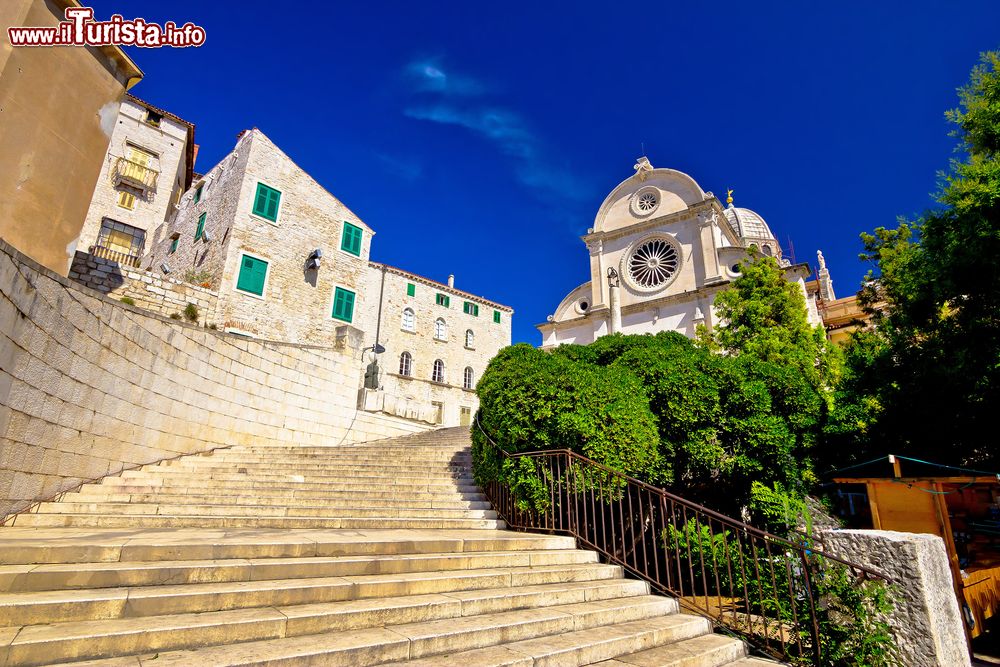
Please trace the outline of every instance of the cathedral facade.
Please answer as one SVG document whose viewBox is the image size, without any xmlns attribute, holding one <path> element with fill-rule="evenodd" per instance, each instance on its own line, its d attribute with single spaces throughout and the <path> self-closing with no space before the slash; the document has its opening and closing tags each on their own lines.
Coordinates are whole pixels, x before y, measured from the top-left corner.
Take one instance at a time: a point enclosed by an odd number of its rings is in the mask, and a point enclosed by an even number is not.
<svg viewBox="0 0 1000 667">
<path fill-rule="evenodd" d="M 776 257 L 788 280 L 802 286 L 811 324 L 822 324 L 816 308 L 816 294 L 808 294 L 804 286 L 812 271 L 807 264 L 793 264 L 784 258 L 782 249 L 765 220 L 751 209 L 733 207 L 731 195 L 726 207 L 710 192 L 705 192 L 693 178 L 677 170 L 653 167 L 644 156 L 634 166 L 635 173 L 616 187 L 604 200 L 588 233 L 582 238 L 589 252 L 591 280 L 570 291 L 546 322 L 538 325 L 544 349 L 567 343 L 587 344 L 610 333 L 636 334 L 676 331 L 693 338 L 700 324 L 710 329 L 717 323 L 713 308 L 715 296 L 739 276 L 739 263 L 753 253 Z"/>
</svg>

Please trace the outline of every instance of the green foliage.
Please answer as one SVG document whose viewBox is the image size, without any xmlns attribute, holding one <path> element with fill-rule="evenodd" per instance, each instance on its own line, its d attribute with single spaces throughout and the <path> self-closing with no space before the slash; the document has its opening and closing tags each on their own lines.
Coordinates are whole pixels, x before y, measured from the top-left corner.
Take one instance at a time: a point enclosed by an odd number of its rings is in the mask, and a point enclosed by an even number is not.
<svg viewBox="0 0 1000 667">
<path fill-rule="evenodd" d="M 188 269 L 185 273 L 183 278 L 184 282 L 199 285 L 210 282 L 212 279 L 212 274 L 208 271 L 197 271 L 193 269 Z"/>
<path fill-rule="evenodd" d="M 660 456 L 655 418 L 650 410 L 644 389 L 636 377 L 624 369 L 579 363 L 564 354 L 556 355 L 545 353 L 525 344 L 519 344 L 503 350 L 492 360 L 477 387 L 481 405 L 479 417 L 484 428 L 510 452 L 550 449 L 570 449 L 619 471 L 663 483 L 670 480 L 670 470 Z M 528 488 L 521 483 L 532 471 L 501 466 L 499 453 L 479 429 L 473 429 L 473 454 L 476 479 L 480 485 L 495 479 L 503 479 L 518 488 Z"/>
<path fill-rule="evenodd" d="M 805 297 L 798 284 L 787 281 L 781 268 L 773 257 L 760 256 L 740 263 L 741 276 L 734 281 L 730 289 L 719 293 L 714 304 L 718 315 L 724 323 L 716 329 L 710 341 L 731 354 L 750 355 L 762 361 L 792 367 L 809 379 L 810 383 L 817 388 L 827 387 L 835 381 L 839 372 L 838 353 L 828 342 L 822 327 L 813 327 L 808 323 Z"/>
<path fill-rule="evenodd" d="M 879 228 L 861 236 L 865 251 L 860 257 L 872 264 L 870 279 L 860 294 L 863 303 L 874 312 L 875 331 L 857 336 L 847 350 L 848 367 L 838 393 L 837 411 L 828 430 L 832 451 L 844 453 L 831 463 L 841 465 L 860 458 L 895 453 L 955 464 L 988 466 L 1000 463 L 1000 451 L 981 435 L 992 431 L 994 407 L 1000 403 L 1000 231 L 1000 52 L 985 53 L 960 94 L 961 107 L 945 114 L 955 126 L 959 155 L 941 177 L 938 206 L 914 221 L 901 221 L 896 229 Z M 934 415 L 934 419 L 915 419 L 913 415 Z"/>
<path fill-rule="evenodd" d="M 791 529 L 797 530 L 808 535 L 812 535 L 812 516 L 807 504 L 803 498 L 789 492 L 776 482 L 771 487 L 754 480 L 751 485 L 751 495 L 750 508 L 756 520 L 754 525 L 763 525 L 769 530 L 783 535 Z"/>
<path fill-rule="evenodd" d="M 194 303 L 188 303 L 185 308 L 183 312 L 184 316 L 188 321 L 192 322 L 196 322 L 199 317 L 199 311 L 197 307 Z"/>
<path fill-rule="evenodd" d="M 485 430 L 511 452 L 547 449 L 572 449 L 620 471 L 656 485 L 668 484 L 673 491 L 724 512 L 739 513 L 749 501 L 752 481 L 779 485 L 801 495 L 814 480 L 810 455 L 827 414 L 825 398 L 797 369 L 761 360 L 749 354 L 737 357 L 714 354 L 676 332 L 649 336 L 606 335 L 589 346 L 562 346 L 548 354 L 522 344 L 502 351 L 489 366 L 478 387 L 481 404 L 480 419 Z M 485 436 L 473 429 L 475 471 L 480 482 L 502 478 Z"/>
<path fill-rule="evenodd" d="M 177 312 L 173 312 L 175 313 L 171 313 L 169 317 L 172 319 L 177 320 L 181 320 L 183 316 L 179 313 Z"/>
<path fill-rule="evenodd" d="M 885 582 L 874 580 L 856 581 L 846 566 L 818 558 L 819 562 L 814 571 L 813 582 L 819 604 L 817 609 L 822 665 L 832 667 L 902 667 L 894 637 L 887 619 L 894 606 L 893 590 Z"/>
<path fill-rule="evenodd" d="M 124 296 L 119 299 L 120 302 L 127 305 L 134 306 L 135 306 L 135 300 L 130 297 Z"/>
</svg>

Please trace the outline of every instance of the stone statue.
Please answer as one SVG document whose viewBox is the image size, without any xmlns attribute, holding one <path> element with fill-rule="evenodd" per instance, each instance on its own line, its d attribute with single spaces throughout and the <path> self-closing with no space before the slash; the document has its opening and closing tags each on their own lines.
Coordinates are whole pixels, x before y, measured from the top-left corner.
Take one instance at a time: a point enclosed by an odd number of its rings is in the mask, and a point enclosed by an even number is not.
<svg viewBox="0 0 1000 667">
<path fill-rule="evenodd" d="M 826 263 L 822 251 L 817 251 L 817 255 L 819 266 L 821 271 L 826 270 Z"/>
<path fill-rule="evenodd" d="M 637 173 L 641 181 L 644 181 L 649 171 L 650 173 L 653 169 L 652 165 L 646 157 L 640 157 L 637 161 L 633 168 Z"/>
</svg>

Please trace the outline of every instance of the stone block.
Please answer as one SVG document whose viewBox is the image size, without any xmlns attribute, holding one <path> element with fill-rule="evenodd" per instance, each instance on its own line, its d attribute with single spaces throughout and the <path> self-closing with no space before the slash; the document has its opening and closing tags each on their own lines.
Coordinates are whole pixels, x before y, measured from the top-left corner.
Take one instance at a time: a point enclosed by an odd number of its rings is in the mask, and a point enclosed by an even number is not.
<svg viewBox="0 0 1000 667">
<path fill-rule="evenodd" d="M 934 535 L 870 530 L 829 530 L 822 533 L 825 551 L 884 574 L 895 582 L 898 593 L 895 607 L 888 620 L 896 639 L 902 664 L 912 667 L 967 667 L 971 665 L 969 651 L 953 583 L 947 553 L 942 538 Z"/>
</svg>

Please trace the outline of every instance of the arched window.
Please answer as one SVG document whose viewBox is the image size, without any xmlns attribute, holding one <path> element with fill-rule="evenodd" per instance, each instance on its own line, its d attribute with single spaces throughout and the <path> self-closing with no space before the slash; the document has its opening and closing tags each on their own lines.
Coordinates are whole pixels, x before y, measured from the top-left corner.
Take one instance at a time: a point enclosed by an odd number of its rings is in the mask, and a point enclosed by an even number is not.
<svg viewBox="0 0 1000 667">
<path fill-rule="evenodd" d="M 415 314 L 412 308 L 404 308 L 402 315 L 402 321 L 401 328 L 405 331 L 413 332 L 415 329 Z"/>
<path fill-rule="evenodd" d="M 474 348 L 474 332 L 470 329 L 465 332 L 465 346 L 468 348 Z"/>
<path fill-rule="evenodd" d="M 399 370 L 399 375 L 404 376 L 412 376 L 412 357 L 410 353 L 405 351 L 400 355 Z"/>
<path fill-rule="evenodd" d="M 465 367 L 463 375 L 463 387 L 466 389 L 474 389 L 474 375 L 472 367 Z"/>
<path fill-rule="evenodd" d="M 442 340 L 446 340 L 447 336 L 447 326 L 445 320 L 442 318 L 436 318 L 434 325 L 434 335 L 435 339 Z"/>
<path fill-rule="evenodd" d="M 444 364 L 442 360 L 438 359 L 433 362 L 432 381 L 441 383 L 445 382 L 444 368 Z"/>
</svg>

